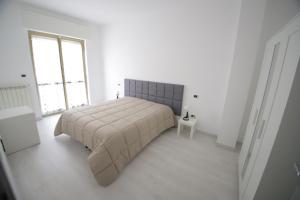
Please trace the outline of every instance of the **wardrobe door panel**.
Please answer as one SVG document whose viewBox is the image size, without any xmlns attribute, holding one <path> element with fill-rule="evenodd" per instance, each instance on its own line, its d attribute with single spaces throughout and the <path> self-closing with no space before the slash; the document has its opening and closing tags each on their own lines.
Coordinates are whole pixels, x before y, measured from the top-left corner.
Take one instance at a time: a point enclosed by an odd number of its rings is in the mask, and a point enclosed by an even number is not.
<svg viewBox="0 0 300 200">
<path fill-rule="evenodd" d="M 255 139 L 255 131 L 259 122 L 258 118 L 260 118 L 261 114 L 261 107 L 265 94 L 268 82 L 272 79 L 274 68 L 274 64 L 277 60 L 280 47 L 280 43 L 276 40 L 271 40 L 266 47 L 265 54 L 259 79 L 255 97 L 250 116 L 246 131 L 245 137 L 241 151 L 239 159 L 239 167 L 240 183 L 242 176 L 247 160 L 251 155 L 251 149 L 253 146 L 253 142 Z"/>
</svg>

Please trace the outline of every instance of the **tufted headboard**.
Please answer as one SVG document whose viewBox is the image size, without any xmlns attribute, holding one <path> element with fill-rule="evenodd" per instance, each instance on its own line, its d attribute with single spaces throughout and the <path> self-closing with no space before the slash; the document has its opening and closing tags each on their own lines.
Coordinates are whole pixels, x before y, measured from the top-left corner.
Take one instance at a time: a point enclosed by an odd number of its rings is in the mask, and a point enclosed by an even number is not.
<svg viewBox="0 0 300 200">
<path fill-rule="evenodd" d="M 158 103 L 166 105 L 172 108 L 173 112 L 177 115 L 181 115 L 183 96 L 184 86 L 182 85 L 163 83 L 147 81 L 129 79 L 125 79 L 124 82 L 124 92 L 125 96 L 129 96 L 144 99 Z"/>
</svg>

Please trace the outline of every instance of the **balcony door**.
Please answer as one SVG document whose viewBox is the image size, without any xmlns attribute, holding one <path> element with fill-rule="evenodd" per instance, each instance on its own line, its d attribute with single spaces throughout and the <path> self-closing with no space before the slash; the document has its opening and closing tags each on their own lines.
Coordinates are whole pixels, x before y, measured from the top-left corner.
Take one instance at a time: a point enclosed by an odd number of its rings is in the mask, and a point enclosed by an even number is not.
<svg viewBox="0 0 300 200">
<path fill-rule="evenodd" d="M 82 106 L 88 104 L 88 99 L 85 64 L 85 54 L 84 41 L 78 39 L 43 33 L 30 31 L 29 36 L 33 63 L 36 81 L 42 113 L 44 116 L 61 112 L 67 109 Z"/>
</svg>

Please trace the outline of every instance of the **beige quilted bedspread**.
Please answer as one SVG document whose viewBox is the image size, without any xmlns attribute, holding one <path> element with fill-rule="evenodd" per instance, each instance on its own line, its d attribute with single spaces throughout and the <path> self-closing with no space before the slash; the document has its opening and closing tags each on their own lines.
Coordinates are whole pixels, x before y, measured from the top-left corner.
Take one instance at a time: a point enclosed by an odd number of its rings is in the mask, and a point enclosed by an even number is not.
<svg viewBox="0 0 300 200">
<path fill-rule="evenodd" d="M 108 101 L 98 105 L 74 109 L 66 111 L 62 114 L 55 128 L 55 136 L 65 133 L 88 147 L 92 151 L 88 158 L 89 165 L 98 183 L 103 186 L 111 184 L 118 176 L 124 168 L 143 148 L 163 131 L 175 125 L 176 121 L 172 110 L 167 106 L 136 98 L 126 97 L 118 100 Z"/>
</svg>

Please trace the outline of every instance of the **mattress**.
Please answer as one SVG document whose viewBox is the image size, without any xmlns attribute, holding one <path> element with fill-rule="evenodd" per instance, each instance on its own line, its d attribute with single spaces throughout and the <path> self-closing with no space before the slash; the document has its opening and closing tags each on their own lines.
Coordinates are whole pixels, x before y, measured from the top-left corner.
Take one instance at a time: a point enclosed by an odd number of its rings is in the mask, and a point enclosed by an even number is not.
<svg viewBox="0 0 300 200">
<path fill-rule="evenodd" d="M 114 181 L 129 162 L 134 159 L 137 154 L 148 144 L 161 133 L 165 130 L 175 125 L 176 119 L 174 114 L 170 107 L 149 101 L 131 97 L 125 97 L 120 99 L 104 102 L 98 105 L 90 106 L 69 110 L 64 112 L 59 119 L 54 132 L 55 136 L 65 133 L 86 146 L 91 150 L 88 160 L 89 165 L 98 183 L 103 186 L 107 186 Z"/>
</svg>

